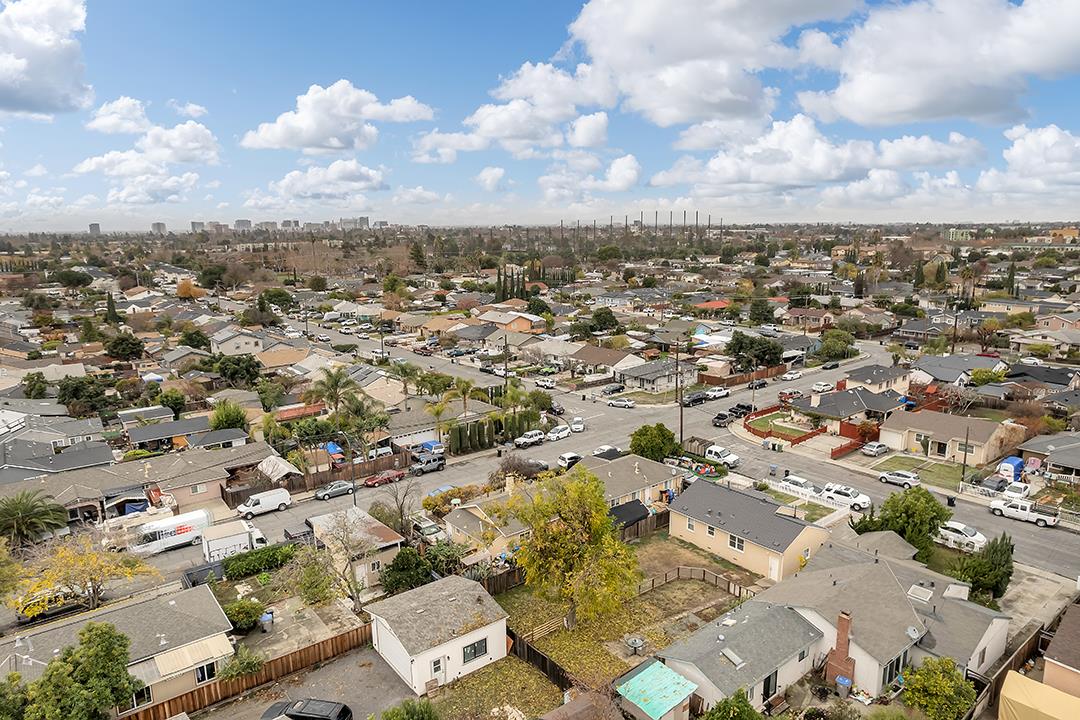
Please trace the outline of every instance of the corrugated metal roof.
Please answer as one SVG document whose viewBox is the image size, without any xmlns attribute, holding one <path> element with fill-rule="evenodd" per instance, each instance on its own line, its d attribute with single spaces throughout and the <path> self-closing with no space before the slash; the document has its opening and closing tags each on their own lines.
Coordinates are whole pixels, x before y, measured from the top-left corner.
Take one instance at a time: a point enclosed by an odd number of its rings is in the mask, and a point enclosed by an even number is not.
<svg viewBox="0 0 1080 720">
<path fill-rule="evenodd" d="M 697 685 L 660 662 L 653 662 L 642 670 L 617 686 L 618 693 L 638 707 L 653 720 L 658 720 L 689 697 L 697 689 Z"/>
</svg>

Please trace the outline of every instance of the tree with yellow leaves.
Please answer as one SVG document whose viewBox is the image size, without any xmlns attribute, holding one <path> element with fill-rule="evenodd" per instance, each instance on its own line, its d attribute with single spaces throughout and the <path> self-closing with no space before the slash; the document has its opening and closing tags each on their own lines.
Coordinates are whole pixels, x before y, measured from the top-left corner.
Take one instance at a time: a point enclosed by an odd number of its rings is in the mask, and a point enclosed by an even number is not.
<svg viewBox="0 0 1080 720">
<path fill-rule="evenodd" d="M 24 576 L 9 603 L 25 616 L 32 617 L 72 597 L 82 598 L 90 610 L 100 606 L 107 584 L 114 581 L 131 579 L 138 576 L 159 576 L 158 571 L 135 555 L 125 552 L 115 552 L 107 550 L 98 533 L 87 533 L 58 539 L 41 546 L 36 556 L 26 563 Z"/>
<path fill-rule="evenodd" d="M 192 300 L 206 296 L 206 290 L 196 286 L 191 279 L 185 278 L 177 284 L 176 294 L 178 298 Z"/>
</svg>

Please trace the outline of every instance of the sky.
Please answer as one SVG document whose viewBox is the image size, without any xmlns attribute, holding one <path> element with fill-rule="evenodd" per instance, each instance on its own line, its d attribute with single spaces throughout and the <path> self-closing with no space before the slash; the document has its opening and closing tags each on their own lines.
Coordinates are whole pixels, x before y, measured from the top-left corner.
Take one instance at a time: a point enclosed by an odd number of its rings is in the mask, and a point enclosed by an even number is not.
<svg viewBox="0 0 1080 720">
<path fill-rule="evenodd" d="M 356 216 L 429 225 L 571 223 L 676 216 L 728 222 L 948 222 L 1069 221 L 1080 198 L 1080 41 L 1080 0 L 656 0 L 392 2 L 19 0 L 0 2 L 0 231 L 79 231 L 98 221 L 104 230 L 144 230 L 158 220 L 179 231 L 193 221 L 316 221 Z"/>
</svg>

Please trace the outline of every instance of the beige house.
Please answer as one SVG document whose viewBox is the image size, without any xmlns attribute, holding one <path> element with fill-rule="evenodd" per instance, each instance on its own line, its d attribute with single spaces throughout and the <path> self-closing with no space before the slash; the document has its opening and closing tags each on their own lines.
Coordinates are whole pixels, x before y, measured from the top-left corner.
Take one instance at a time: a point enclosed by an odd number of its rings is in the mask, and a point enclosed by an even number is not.
<svg viewBox="0 0 1080 720">
<path fill-rule="evenodd" d="M 498 492 L 485 495 L 463 503 L 447 515 L 444 519 L 444 524 L 450 540 L 468 545 L 476 550 L 489 553 L 493 557 L 506 552 L 511 553 L 517 550 L 528 533 L 528 529 L 511 516 L 504 519 L 500 516 L 499 509 L 504 506 L 511 496 L 505 492 Z"/>
<path fill-rule="evenodd" d="M 1066 612 L 1045 653 L 1045 666 L 1043 683 L 1071 695 L 1080 697 L 1080 610 L 1074 606 Z"/>
<path fill-rule="evenodd" d="M 395 557 L 406 541 L 402 536 L 361 509 L 351 506 L 345 510 L 309 517 L 306 522 L 312 529 L 316 540 L 328 548 L 344 569 L 346 563 L 341 555 L 348 546 L 355 552 L 352 560 L 357 579 L 368 589 L 381 584 L 380 573 Z"/>
<path fill-rule="evenodd" d="M 1024 428 L 1019 425 L 1003 424 L 984 419 L 967 417 L 928 410 L 915 412 L 895 412 L 880 425 L 880 441 L 892 449 L 946 461 L 961 462 L 966 458 L 967 464 L 971 466 L 983 465 L 1003 455 L 1011 445 L 1024 441 Z"/>
<path fill-rule="evenodd" d="M 762 493 L 738 490 L 699 480 L 677 497 L 670 507 L 670 535 L 693 544 L 760 576 L 779 581 L 796 573 L 829 538 L 828 530 L 792 516 L 793 509 L 780 505 Z"/>
<path fill-rule="evenodd" d="M 900 366 L 884 366 L 875 364 L 861 367 L 850 370 L 845 379 L 846 389 L 864 388 L 875 393 L 879 393 L 890 390 L 905 396 L 908 392 L 911 374 L 910 369 Z"/>
<path fill-rule="evenodd" d="M 611 508 L 637 499 L 647 507 L 656 503 L 666 503 L 666 491 L 680 492 L 684 479 L 688 474 L 686 470 L 677 468 L 636 455 L 628 454 L 611 461 L 595 456 L 588 456 L 579 461 L 578 465 L 587 469 L 598 477 L 605 486 L 605 498 Z"/>
<path fill-rule="evenodd" d="M 78 643 L 78 634 L 88 622 L 109 623 L 130 639 L 128 672 L 146 685 L 129 702 L 118 708 L 120 717 L 179 696 L 214 681 L 223 664 L 233 655 L 233 647 L 228 636 L 233 628 L 207 584 L 186 590 L 100 609 L 24 631 L 18 639 L 12 636 L 0 647 L 0 655 L 16 662 L 23 681 L 30 682 L 40 677 L 55 651 Z"/>
</svg>

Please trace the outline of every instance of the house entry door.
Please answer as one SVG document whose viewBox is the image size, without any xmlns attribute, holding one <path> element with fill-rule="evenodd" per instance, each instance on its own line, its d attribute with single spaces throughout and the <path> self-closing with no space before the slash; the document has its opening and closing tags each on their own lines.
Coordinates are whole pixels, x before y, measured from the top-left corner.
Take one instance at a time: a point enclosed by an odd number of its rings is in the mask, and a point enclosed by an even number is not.
<svg viewBox="0 0 1080 720">
<path fill-rule="evenodd" d="M 777 670 L 775 670 L 763 681 L 762 692 L 762 702 L 766 702 L 776 694 L 777 686 Z"/>
</svg>

